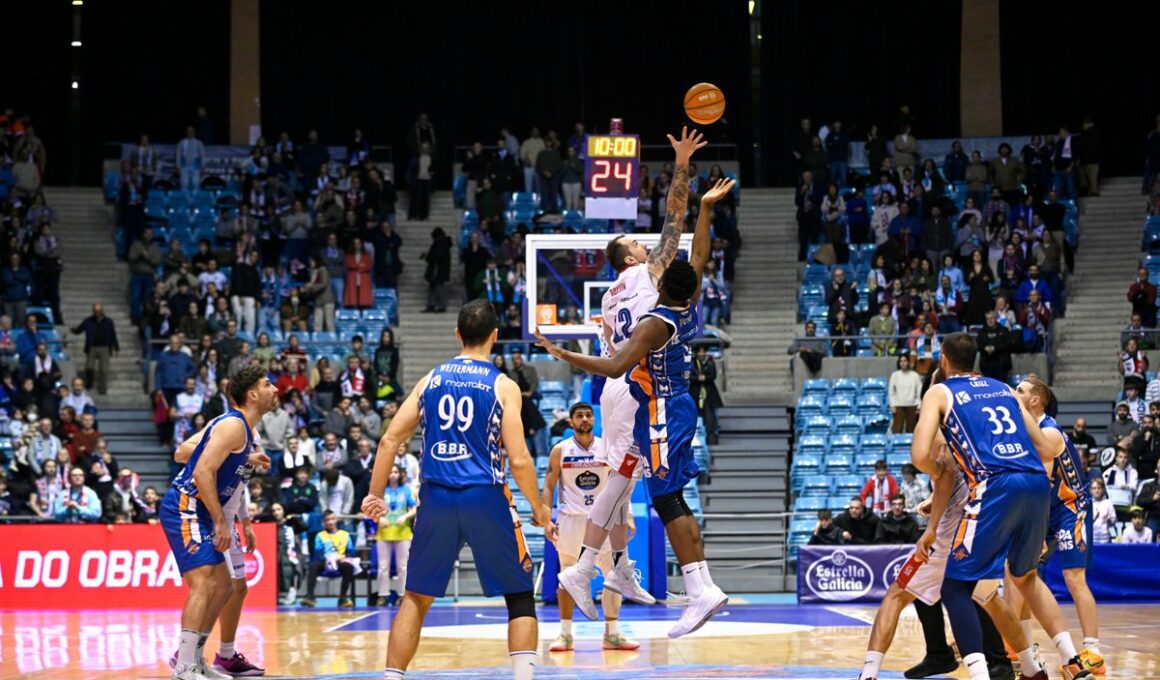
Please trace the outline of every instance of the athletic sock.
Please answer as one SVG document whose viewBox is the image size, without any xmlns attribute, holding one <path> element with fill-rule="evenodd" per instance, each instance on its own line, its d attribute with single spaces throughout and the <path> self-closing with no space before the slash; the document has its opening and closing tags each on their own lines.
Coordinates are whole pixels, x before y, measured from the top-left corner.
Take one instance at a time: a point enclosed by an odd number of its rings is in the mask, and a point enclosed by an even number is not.
<svg viewBox="0 0 1160 680">
<path fill-rule="evenodd" d="M 704 587 L 704 583 L 701 577 L 699 568 L 697 563 L 692 563 L 681 566 L 682 574 L 685 586 L 686 592 L 690 598 L 698 597 L 702 594 Z"/>
<path fill-rule="evenodd" d="M 204 658 L 204 650 L 210 631 L 203 631 L 198 633 L 198 640 L 195 652 L 195 661 Z"/>
<path fill-rule="evenodd" d="M 599 553 L 599 549 L 583 545 L 578 558 L 577 565 L 582 571 L 591 572 L 595 566 L 595 561 Z"/>
<path fill-rule="evenodd" d="M 384 680 L 402 680 L 404 677 L 405 671 L 403 670 L 391 668 L 386 668 L 384 674 Z"/>
<path fill-rule="evenodd" d="M 1044 668 L 1039 662 L 1034 643 L 1024 650 L 1018 652 L 1018 656 L 1020 661 L 1022 670 L 1021 673 L 1026 677 L 1032 677 Z"/>
<path fill-rule="evenodd" d="M 572 636 L 572 619 L 560 619 L 560 635 Z"/>
<path fill-rule="evenodd" d="M 709 587 L 715 587 L 715 584 L 711 578 L 707 561 L 701 561 L 697 563 L 699 573 L 704 586 Z"/>
<path fill-rule="evenodd" d="M 234 642 L 230 642 L 228 643 L 223 641 L 220 644 L 219 656 L 224 659 L 229 659 L 234 657 L 236 652 Z"/>
<path fill-rule="evenodd" d="M 1102 654 L 1100 650 L 1100 642 L 1098 638 L 1092 637 L 1085 637 L 1082 643 L 1082 647 L 1096 654 Z"/>
<path fill-rule="evenodd" d="M 919 600 L 915 600 L 913 604 L 922 627 L 926 648 L 926 656 L 931 657 L 946 658 L 953 654 L 946 639 L 945 628 L 945 621 L 941 604 L 928 605 Z"/>
<path fill-rule="evenodd" d="M 612 559 L 614 567 L 619 566 L 620 561 L 625 556 L 625 551 L 621 550 L 617 551 L 612 551 Z"/>
<path fill-rule="evenodd" d="M 605 635 L 609 636 L 618 634 L 618 619 L 612 619 L 606 620 L 605 627 Z"/>
<path fill-rule="evenodd" d="M 983 654 L 977 652 L 964 656 L 963 662 L 967 669 L 969 680 L 989 680 L 990 676 L 987 664 Z"/>
<path fill-rule="evenodd" d="M 1020 622 L 1021 627 L 1026 637 L 1028 643 L 1030 644 L 1034 643 L 1031 619 L 1022 619 Z"/>
<path fill-rule="evenodd" d="M 535 651 L 516 651 L 509 654 L 512 664 L 513 680 L 533 680 L 534 676 L 536 653 Z"/>
<path fill-rule="evenodd" d="M 1064 664 L 1066 664 L 1078 655 L 1072 639 L 1068 631 L 1064 631 L 1053 637 L 1053 641 L 1059 653 Z"/>
<path fill-rule="evenodd" d="M 882 663 L 884 659 L 884 653 L 872 651 L 867 651 L 865 658 L 864 667 L 857 680 L 876 680 Z"/>
<path fill-rule="evenodd" d="M 192 630 L 182 629 L 179 638 L 177 666 L 186 666 L 195 664 L 197 660 L 198 643 L 200 638 L 200 633 Z"/>
</svg>

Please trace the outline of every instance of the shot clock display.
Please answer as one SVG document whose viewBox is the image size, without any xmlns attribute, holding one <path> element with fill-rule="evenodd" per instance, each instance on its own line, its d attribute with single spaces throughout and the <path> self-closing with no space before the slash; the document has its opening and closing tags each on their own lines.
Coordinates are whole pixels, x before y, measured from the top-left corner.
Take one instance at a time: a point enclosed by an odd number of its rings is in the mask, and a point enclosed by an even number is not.
<svg viewBox="0 0 1160 680">
<path fill-rule="evenodd" d="M 589 199 L 617 198 L 622 199 L 634 198 L 638 197 L 639 177 L 640 140 L 638 135 L 591 135 L 586 138 L 587 157 L 585 167 L 585 196 Z"/>
</svg>

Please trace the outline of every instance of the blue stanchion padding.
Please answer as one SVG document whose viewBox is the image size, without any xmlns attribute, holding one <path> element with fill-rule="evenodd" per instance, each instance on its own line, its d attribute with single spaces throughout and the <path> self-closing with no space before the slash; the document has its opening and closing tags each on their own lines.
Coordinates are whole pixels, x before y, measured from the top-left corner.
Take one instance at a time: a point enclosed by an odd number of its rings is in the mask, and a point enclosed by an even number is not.
<svg viewBox="0 0 1160 680">
<path fill-rule="evenodd" d="M 1098 544 L 1090 546 L 1093 551 L 1091 565 L 1086 571 L 1086 580 L 1097 602 L 1114 601 L 1160 601 L 1160 580 L 1156 579 L 1157 566 L 1160 562 L 1160 543 L 1146 544 Z M 1048 563 L 1044 576 L 1045 581 L 1060 601 L 1070 601 L 1070 595 L 1063 580 L 1059 557 L 1057 552 Z"/>
</svg>

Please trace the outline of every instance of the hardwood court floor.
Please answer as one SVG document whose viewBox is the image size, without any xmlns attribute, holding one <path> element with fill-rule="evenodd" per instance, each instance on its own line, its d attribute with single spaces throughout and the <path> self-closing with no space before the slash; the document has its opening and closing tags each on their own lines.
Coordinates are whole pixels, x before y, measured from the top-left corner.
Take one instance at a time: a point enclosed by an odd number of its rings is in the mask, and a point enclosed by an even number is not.
<svg viewBox="0 0 1160 680">
<path fill-rule="evenodd" d="M 801 607 L 793 605 L 737 604 L 692 636 L 671 642 L 664 634 L 679 610 L 662 607 L 625 606 L 621 628 L 643 644 L 634 652 L 605 652 L 600 649 L 601 623 L 575 622 L 577 652 L 550 655 L 546 648 L 557 632 L 555 607 L 540 608 L 542 642 L 536 677 L 599 680 L 610 678 L 753 678 L 851 680 L 860 668 L 874 608 L 861 606 Z M 81 680 L 170 677 L 166 662 L 173 650 L 179 628 L 176 611 L 13 612 L 0 612 L 0 678 Z M 267 667 L 269 677 L 338 679 L 381 678 L 392 610 L 290 610 L 245 612 L 237 646 L 254 661 Z M 409 678 L 510 678 L 504 636 L 506 615 L 502 608 L 474 602 L 433 608 Z M 1160 604 L 1101 605 L 1101 638 L 1112 678 L 1160 680 Z M 907 612 L 881 678 L 896 678 L 922 655 L 922 636 L 915 619 Z M 1079 635 L 1073 607 L 1064 606 L 1073 632 Z M 1041 629 L 1036 638 L 1048 651 L 1053 649 Z M 216 633 L 207 646 L 210 658 L 217 649 Z"/>
</svg>

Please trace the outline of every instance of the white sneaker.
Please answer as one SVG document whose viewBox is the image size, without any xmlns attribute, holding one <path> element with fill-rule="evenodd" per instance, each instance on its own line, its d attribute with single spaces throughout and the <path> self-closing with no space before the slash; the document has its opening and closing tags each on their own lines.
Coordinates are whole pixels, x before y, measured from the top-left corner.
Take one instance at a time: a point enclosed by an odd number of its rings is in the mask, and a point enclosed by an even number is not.
<svg viewBox="0 0 1160 680">
<path fill-rule="evenodd" d="M 644 605 L 652 605 L 656 603 L 656 598 L 643 588 L 640 582 L 641 577 L 639 572 L 635 569 L 635 561 L 629 560 L 626 556 L 621 558 L 620 563 L 612 569 L 610 573 L 605 575 L 604 584 L 605 588 L 621 595 L 625 598 Z"/>
<path fill-rule="evenodd" d="M 675 638 L 695 632 L 726 606 L 729 600 L 728 596 L 716 585 L 705 589 L 699 596 L 692 599 L 677 622 L 668 633 L 669 638 Z"/>
<path fill-rule="evenodd" d="M 180 666 L 175 668 L 171 676 L 171 680 L 207 680 L 206 676 L 200 672 L 196 664 Z"/>
<path fill-rule="evenodd" d="M 586 618 L 593 621 L 597 620 L 597 609 L 591 594 L 591 582 L 595 575 L 595 570 L 583 570 L 578 563 L 569 567 L 559 574 L 559 584 L 563 587 Z"/>
<path fill-rule="evenodd" d="M 233 676 L 220 671 L 207 663 L 205 657 L 198 659 L 197 670 L 206 680 L 233 680 Z"/>
</svg>

